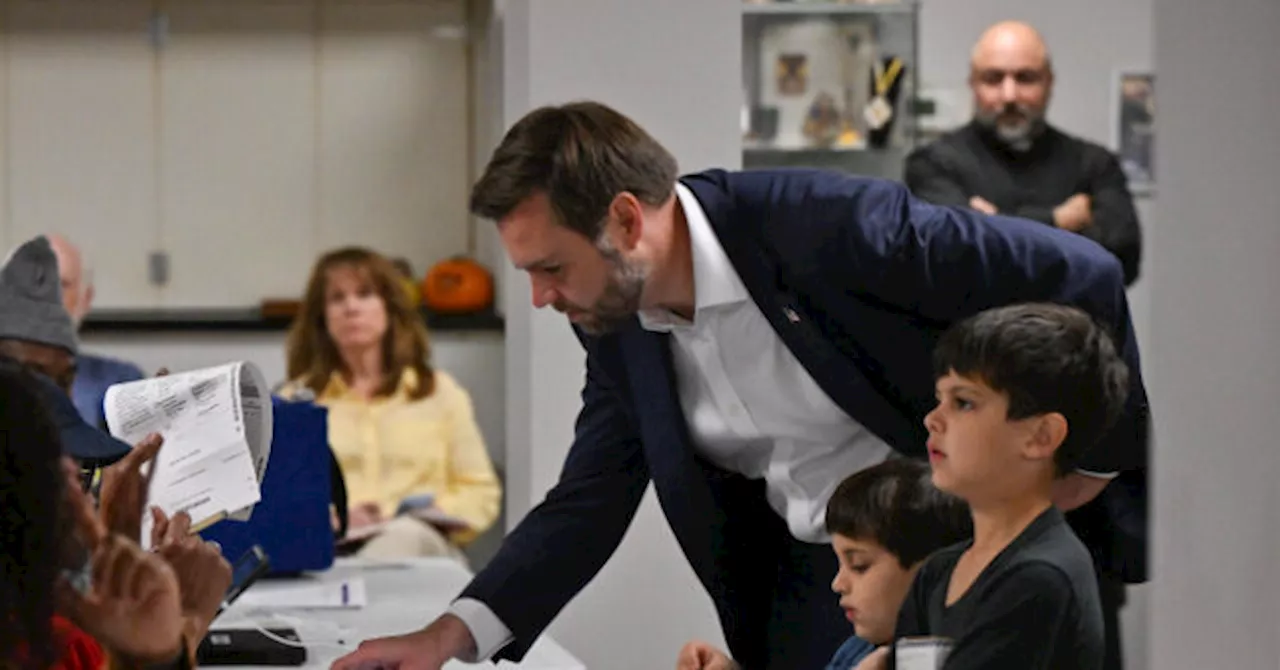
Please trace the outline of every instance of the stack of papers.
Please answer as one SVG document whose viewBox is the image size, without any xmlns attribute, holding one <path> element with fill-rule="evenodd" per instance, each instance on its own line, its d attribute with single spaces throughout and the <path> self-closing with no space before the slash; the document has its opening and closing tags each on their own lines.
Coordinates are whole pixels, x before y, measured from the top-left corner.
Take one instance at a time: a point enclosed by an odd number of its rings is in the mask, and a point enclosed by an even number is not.
<svg viewBox="0 0 1280 670">
<path fill-rule="evenodd" d="M 151 433 L 160 433 L 165 441 L 150 469 L 148 504 L 157 506 L 170 516 L 185 510 L 198 530 L 227 517 L 247 522 L 256 503 L 261 499 L 260 485 L 269 458 L 272 429 L 272 417 L 269 390 L 261 371 L 250 362 L 237 362 L 216 367 L 113 385 L 106 391 L 104 408 L 110 434 L 132 445 Z M 151 514 L 143 516 L 142 538 L 145 549 L 150 543 Z"/>
</svg>

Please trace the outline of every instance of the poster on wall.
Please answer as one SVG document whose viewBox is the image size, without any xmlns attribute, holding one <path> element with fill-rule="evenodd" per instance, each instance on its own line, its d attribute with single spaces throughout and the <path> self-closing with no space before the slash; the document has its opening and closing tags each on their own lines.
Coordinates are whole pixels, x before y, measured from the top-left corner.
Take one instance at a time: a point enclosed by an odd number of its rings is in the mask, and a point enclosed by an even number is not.
<svg viewBox="0 0 1280 670">
<path fill-rule="evenodd" d="M 1152 192 L 1155 186 L 1154 143 L 1154 119 L 1155 111 L 1154 88 L 1154 74 L 1149 72 L 1121 71 L 1116 74 L 1116 95 L 1113 145 L 1133 192 L 1143 194 Z"/>
</svg>

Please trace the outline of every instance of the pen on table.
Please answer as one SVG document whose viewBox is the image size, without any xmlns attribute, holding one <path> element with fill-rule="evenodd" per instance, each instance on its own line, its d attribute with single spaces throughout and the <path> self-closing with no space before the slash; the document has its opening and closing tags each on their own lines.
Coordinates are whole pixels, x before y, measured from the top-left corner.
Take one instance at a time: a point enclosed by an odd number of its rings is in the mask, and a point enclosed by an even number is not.
<svg viewBox="0 0 1280 670">
<path fill-rule="evenodd" d="M 347 582 L 343 582 L 341 586 L 341 590 L 342 604 L 344 606 L 348 605 L 349 599 L 349 588 Z"/>
</svg>

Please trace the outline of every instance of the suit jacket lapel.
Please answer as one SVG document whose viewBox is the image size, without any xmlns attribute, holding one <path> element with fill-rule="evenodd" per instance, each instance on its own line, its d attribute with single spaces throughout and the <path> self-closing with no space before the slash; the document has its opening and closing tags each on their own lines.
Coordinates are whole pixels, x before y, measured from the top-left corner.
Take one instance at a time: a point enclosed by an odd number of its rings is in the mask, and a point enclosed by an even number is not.
<svg viewBox="0 0 1280 670">
<path fill-rule="evenodd" d="M 899 451 L 911 451 L 914 440 L 909 424 L 904 423 L 902 411 L 886 399 L 869 380 L 864 370 L 875 368 L 872 362 L 851 359 L 837 348 L 808 309 L 806 302 L 814 297 L 796 295 L 781 276 L 778 262 L 764 247 L 752 230 L 744 226 L 734 226 L 729 219 L 730 208 L 714 200 L 716 193 L 708 194 L 706 187 L 694 190 L 721 244 L 751 297 L 783 342 L 824 392 L 849 416 Z M 826 317 L 856 321 L 856 315 L 840 313 Z"/>
</svg>

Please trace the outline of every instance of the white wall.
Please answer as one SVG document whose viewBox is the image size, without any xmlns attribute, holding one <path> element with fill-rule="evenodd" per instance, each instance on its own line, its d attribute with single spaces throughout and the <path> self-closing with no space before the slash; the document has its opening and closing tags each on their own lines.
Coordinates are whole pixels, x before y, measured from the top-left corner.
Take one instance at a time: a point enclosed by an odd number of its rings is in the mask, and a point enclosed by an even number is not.
<svg viewBox="0 0 1280 670">
<path fill-rule="evenodd" d="M 626 111 L 671 149 L 685 170 L 739 164 L 740 29 L 737 0 L 591 0 L 540 0 L 507 3 L 503 17 L 505 127 L 536 106 L 579 98 L 595 98 Z M 671 667 L 681 643 L 696 636 L 723 643 L 710 601 L 695 579 L 650 493 L 617 554 L 552 626 L 549 632 L 590 667 L 617 670 Z M 583 376 L 583 354 L 562 315 L 530 310 L 528 282 L 507 265 L 505 311 L 507 316 L 508 468 L 508 516 L 514 523 L 554 484 L 571 440 Z"/>
<path fill-rule="evenodd" d="M 1157 336 L 1149 353 L 1157 443 L 1155 458 L 1155 578 L 1152 594 L 1152 669 L 1217 668 L 1275 669 L 1280 666 L 1280 572 L 1280 450 L 1276 447 L 1275 400 L 1280 394 L 1280 369 L 1276 333 L 1280 331 L 1280 219 L 1280 188 L 1280 131 L 1274 117 L 1280 102 L 1280 41 L 1280 5 L 1273 0 L 1243 0 L 1231 3 L 1229 12 L 1214 4 L 1159 1 L 1154 8 L 1160 110 L 1156 122 L 1162 234 L 1153 247 L 1151 322 Z"/>
</svg>

